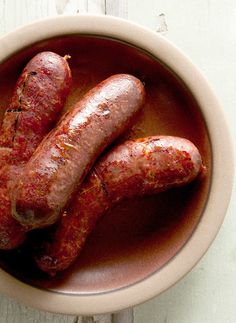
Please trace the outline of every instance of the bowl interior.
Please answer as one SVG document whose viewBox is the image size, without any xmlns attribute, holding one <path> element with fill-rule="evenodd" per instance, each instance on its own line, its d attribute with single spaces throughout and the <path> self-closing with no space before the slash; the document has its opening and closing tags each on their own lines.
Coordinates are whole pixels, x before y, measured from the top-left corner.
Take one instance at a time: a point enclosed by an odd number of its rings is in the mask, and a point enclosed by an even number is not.
<svg viewBox="0 0 236 323">
<path fill-rule="evenodd" d="M 113 74 L 120 73 L 130 73 L 141 79 L 145 84 L 147 95 L 144 109 L 135 125 L 117 141 L 127 139 L 160 134 L 181 136 L 189 139 L 194 142 L 201 152 L 204 163 L 208 169 L 207 175 L 203 180 L 198 180 L 187 186 L 153 196 L 130 200 L 126 200 L 117 205 L 102 218 L 91 235 L 82 253 L 78 259 L 69 269 L 53 278 L 45 276 L 35 268 L 26 246 L 11 252 L 0 252 L 0 266 L 14 276 L 31 285 L 61 293 L 74 294 L 100 293 L 117 289 L 134 284 L 154 273 L 172 259 L 189 239 L 200 219 L 208 197 L 212 164 L 211 146 L 206 125 L 199 108 L 188 88 L 165 66 L 159 61 L 141 49 L 136 48 L 130 45 L 113 39 L 84 35 L 72 35 L 46 40 L 25 49 L 6 60 L 0 67 L 0 112 L 2 116 L 11 96 L 14 85 L 23 67 L 34 54 L 46 50 L 54 51 L 62 55 L 70 54 L 71 58 L 69 62 L 73 75 L 73 88 L 64 110 L 70 109 L 81 96 L 100 81 Z"/>
</svg>

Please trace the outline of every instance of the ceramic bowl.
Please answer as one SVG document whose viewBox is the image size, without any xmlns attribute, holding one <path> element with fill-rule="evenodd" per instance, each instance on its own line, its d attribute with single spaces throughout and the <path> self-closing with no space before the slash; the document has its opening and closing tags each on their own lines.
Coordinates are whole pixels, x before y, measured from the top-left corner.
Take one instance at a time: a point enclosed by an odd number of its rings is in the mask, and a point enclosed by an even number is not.
<svg viewBox="0 0 236 323">
<path fill-rule="evenodd" d="M 178 135 L 190 139 L 198 146 L 208 171 L 205 178 L 199 179 L 187 187 L 161 194 L 123 202 L 112 209 L 97 225 L 77 262 L 66 271 L 53 278 L 39 274 L 25 254 L 18 251 L 0 253 L 0 291 L 26 304 L 43 310 L 61 313 L 86 315 L 117 311 L 143 302 L 163 292 L 188 273 L 204 254 L 214 239 L 223 221 L 231 194 L 233 175 L 232 147 L 228 131 L 220 105 L 208 82 L 194 64 L 178 49 L 166 39 L 152 31 L 128 21 L 108 16 L 84 15 L 63 16 L 41 20 L 20 28 L 0 38 L 0 80 L 1 106 L 5 106 L 9 100 L 15 82 L 26 62 L 35 54 L 44 50 L 53 50 L 63 55 L 67 54 L 71 55 L 70 63 L 74 78 L 73 89 L 67 103 L 66 108 L 70 108 L 89 88 L 110 75 L 121 72 L 134 74 L 144 82 L 147 92 L 146 103 L 142 114 L 136 124 L 123 138 L 159 134 Z"/>
</svg>

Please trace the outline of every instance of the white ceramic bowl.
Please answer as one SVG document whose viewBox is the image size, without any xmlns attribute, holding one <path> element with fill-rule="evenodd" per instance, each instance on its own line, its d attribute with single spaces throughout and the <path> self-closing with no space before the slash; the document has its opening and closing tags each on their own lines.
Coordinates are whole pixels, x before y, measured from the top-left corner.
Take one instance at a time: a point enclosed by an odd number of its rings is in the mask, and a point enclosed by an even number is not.
<svg viewBox="0 0 236 323">
<path fill-rule="evenodd" d="M 79 294 L 71 293 L 60 293 L 40 288 L 33 287 L 21 281 L 4 271 L 0 269 L 0 291 L 28 305 L 48 311 L 63 313 L 85 315 L 117 311 L 143 302 L 161 293 L 174 284 L 193 268 L 206 251 L 214 239 L 223 221 L 231 194 L 233 175 L 233 164 L 232 147 L 226 123 L 217 99 L 209 84 L 202 74 L 184 54 L 166 39 L 148 29 L 125 20 L 107 16 L 85 15 L 63 16 L 41 20 L 18 29 L 0 38 L 0 63 L 21 50 L 37 42 L 59 36 L 75 34 L 95 35 L 120 40 L 126 43 L 144 50 L 165 64 L 187 87 L 194 97 L 203 115 L 208 131 L 211 144 L 213 161 L 211 185 L 209 191 L 208 199 L 202 217 L 190 238 L 172 259 L 151 275 L 135 283 L 112 290 L 103 292 Z"/>
</svg>

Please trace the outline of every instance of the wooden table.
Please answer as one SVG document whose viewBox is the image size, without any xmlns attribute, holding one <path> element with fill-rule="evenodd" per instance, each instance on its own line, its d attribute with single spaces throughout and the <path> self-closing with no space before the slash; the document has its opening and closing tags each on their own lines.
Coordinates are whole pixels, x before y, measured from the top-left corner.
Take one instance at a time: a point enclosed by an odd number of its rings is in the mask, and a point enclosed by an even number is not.
<svg viewBox="0 0 236 323">
<path fill-rule="evenodd" d="M 188 55 L 203 72 L 212 84 L 221 102 L 234 139 L 236 136 L 236 2 L 232 0 L 122 0 L 118 1 L 104 0 L 77 0 L 73 1 L 63 0 L 0 0 L 0 36 L 19 26 L 43 17 L 65 13 L 79 13 L 86 12 L 115 15 L 135 21 L 160 33 L 174 43 Z M 131 310 L 125 311 L 115 315 L 101 315 L 87 318 L 74 316 L 66 316 L 42 312 L 22 305 L 4 296 L 0 296 L 0 323 L 16 323 L 39 322 L 68 323 L 77 322 L 116 323 L 120 322 L 125 323 L 131 322 L 140 323 L 232 323 L 236 323 L 236 201 L 235 197 L 236 189 L 234 185 L 233 197 L 223 225 L 216 239 L 210 249 L 197 266 L 183 280 L 161 295 Z"/>
</svg>

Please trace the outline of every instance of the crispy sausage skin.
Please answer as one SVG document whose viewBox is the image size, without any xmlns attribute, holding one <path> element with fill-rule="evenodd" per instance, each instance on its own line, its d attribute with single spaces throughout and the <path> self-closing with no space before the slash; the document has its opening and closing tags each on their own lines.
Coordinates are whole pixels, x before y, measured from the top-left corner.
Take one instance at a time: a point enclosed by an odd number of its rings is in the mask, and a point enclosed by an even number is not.
<svg viewBox="0 0 236 323">
<path fill-rule="evenodd" d="M 10 104 L 5 113 L 0 132 L 0 199 L 1 203 L 0 208 L 0 249 L 13 249 L 23 242 L 25 235 L 25 229 L 12 217 L 10 193 L 12 189 L 13 181 L 22 173 L 24 163 L 27 162 L 43 138 L 54 125 L 63 107 L 70 90 L 72 81 L 71 72 L 66 59 L 53 52 L 41 52 L 31 59 L 24 69 L 16 84 Z"/>
<path fill-rule="evenodd" d="M 16 84 L 10 104 L 5 113 L 0 132 L 0 168 L 8 164 L 15 164 L 21 162 L 25 162 L 29 159 L 39 143 L 45 135 L 51 129 L 55 122 L 59 113 L 63 107 L 71 86 L 71 72 L 66 59 L 53 52 L 41 52 L 31 59 L 24 69 Z"/>
<path fill-rule="evenodd" d="M 37 264 L 40 269 L 52 275 L 59 271 L 66 269 L 77 257 L 81 251 L 89 235 L 100 217 L 110 208 L 116 203 L 125 198 L 130 198 L 143 195 L 156 193 L 187 184 L 196 178 L 203 168 L 201 156 L 197 148 L 189 141 L 183 138 L 167 136 L 154 136 L 141 139 L 130 140 L 123 143 L 114 148 L 100 159 L 95 165 L 81 187 L 77 195 L 72 202 L 66 212 L 62 214 L 60 220 L 37 249 L 35 259 Z"/>
<path fill-rule="evenodd" d="M 87 93 L 82 100 L 77 103 L 73 110 L 68 112 L 53 131 L 42 142 L 35 153 L 27 164 L 18 182 L 15 198 L 13 197 L 15 211 L 14 216 L 20 223 L 29 229 L 40 228 L 53 224 L 58 219 L 60 212 L 76 191 L 93 164 L 95 160 L 104 149 L 108 145 L 125 130 L 127 129 L 134 117 L 140 109 L 144 101 L 144 87 L 140 80 L 128 74 L 118 74 L 108 78 Z"/>
</svg>

